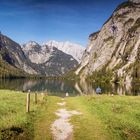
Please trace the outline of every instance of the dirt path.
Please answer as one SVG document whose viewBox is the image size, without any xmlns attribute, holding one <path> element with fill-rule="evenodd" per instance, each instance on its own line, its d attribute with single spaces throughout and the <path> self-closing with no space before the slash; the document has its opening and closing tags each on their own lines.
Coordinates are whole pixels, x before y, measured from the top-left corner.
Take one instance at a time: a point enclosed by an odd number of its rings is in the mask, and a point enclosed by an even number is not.
<svg viewBox="0 0 140 140">
<path fill-rule="evenodd" d="M 60 109 L 55 112 L 55 113 L 59 118 L 56 120 L 54 122 L 51 127 L 51 130 L 53 135 L 53 139 L 56 140 L 72 140 L 73 129 L 73 125 L 69 122 L 70 118 L 74 115 L 81 115 L 81 113 L 77 111 L 74 110 L 70 111 L 66 110 L 65 105 L 66 105 L 66 101 L 65 103 L 64 99 L 61 100 L 63 101 L 56 104 L 60 106 L 60 107 L 64 107 Z"/>
</svg>

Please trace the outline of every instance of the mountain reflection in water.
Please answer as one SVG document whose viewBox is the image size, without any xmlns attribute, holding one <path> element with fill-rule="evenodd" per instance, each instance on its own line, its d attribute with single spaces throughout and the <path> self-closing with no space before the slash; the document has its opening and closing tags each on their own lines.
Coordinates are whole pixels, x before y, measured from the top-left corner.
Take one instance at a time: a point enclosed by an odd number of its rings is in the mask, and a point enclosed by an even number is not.
<svg viewBox="0 0 140 140">
<path fill-rule="evenodd" d="M 102 89 L 102 93 L 105 94 L 109 94 L 128 95 L 140 95 L 140 83 L 138 83 L 132 86 L 125 85 L 113 84 L 94 83 L 84 81 L 80 81 L 74 82 L 75 81 L 49 80 L 36 80 L 18 79 L 6 79 L 4 80 L 0 80 L 0 89 L 8 89 L 13 90 L 28 91 L 29 89 L 33 92 L 47 92 L 52 95 L 60 96 L 64 96 L 66 92 L 68 92 L 70 96 L 86 95 L 91 94 L 89 95 L 93 95 L 97 93 L 95 91 L 98 86 Z"/>
</svg>

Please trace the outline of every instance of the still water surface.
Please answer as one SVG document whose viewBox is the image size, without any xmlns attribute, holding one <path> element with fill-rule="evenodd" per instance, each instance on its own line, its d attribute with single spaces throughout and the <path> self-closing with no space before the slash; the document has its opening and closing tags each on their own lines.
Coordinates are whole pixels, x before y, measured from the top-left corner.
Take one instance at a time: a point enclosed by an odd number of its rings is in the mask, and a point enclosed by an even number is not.
<svg viewBox="0 0 140 140">
<path fill-rule="evenodd" d="M 140 83 L 138 83 L 132 86 L 124 85 L 123 86 L 111 84 L 101 84 L 84 82 L 80 81 L 76 82 L 72 81 L 52 80 L 36 80 L 18 79 L 10 79 L 12 80 L 7 79 L 5 80 L 0 80 L 0 89 L 7 89 L 23 91 L 28 91 L 29 89 L 33 92 L 47 92 L 52 95 L 61 96 L 65 96 L 65 93 L 68 92 L 70 96 L 74 96 L 92 94 L 96 94 L 96 92 L 95 91 L 98 86 L 102 89 L 102 94 L 110 94 L 127 95 L 140 95 Z"/>
</svg>

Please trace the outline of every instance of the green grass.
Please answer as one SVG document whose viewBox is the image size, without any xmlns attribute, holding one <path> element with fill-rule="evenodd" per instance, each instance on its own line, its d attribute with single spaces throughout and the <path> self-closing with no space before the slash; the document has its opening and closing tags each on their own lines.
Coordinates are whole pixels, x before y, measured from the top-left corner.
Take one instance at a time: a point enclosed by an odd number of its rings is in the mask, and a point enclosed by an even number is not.
<svg viewBox="0 0 140 140">
<path fill-rule="evenodd" d="M 35 108 L 31 108 L 31 113 L 29 114 L 27 114 L 25 109 L 26 105 L 26 96 L 25 94 L 12 91 L 0 90 L 0 139 L 11 139 L 11 137 L 17 138 L 15 137 L 17 137 L 21 139 L 28 138 L 32 137 L 33 127 L 31 122 L 34 121 L 33 118 L 35 114 Z M 26 131 L 29 130 L 30 128 L 30 131 Z M 19 133 L 22 132 L 24 133 Z"/>
<path fill-rule="evenodd" d="M 140 96 L 135 97 L 125 96 L 112 96 L 102 95 L 100 96 L 90 96 L 70 97 L 65 99 L 66 103 L 66 109 L 71 110 L 75 110 L 80 111 L 83 115 L 76 115 L 71 118 L 70 121 L 74 128 L 73 136 L 73 140 L 140 140 Z M 16 91 L 0 90 L 0 140 L 44 140 L 51 140 L 52 136 L 50 128 L 52 123 L 57 119 L 57 116 L 54 114 L 57 109 L 60 108 L 57 104 L 57 102 L 61 102 L 61 98 L 57 97 L 49 96 L 43 96 L 40 94 L 38 94 L 38 102 L 36 105 L 34 102 L 34 94 L 31 94 L 31 109 L 30 113 L 26 113 L 26 94 L 21 92 Z"/>
<path fill-rule="evenodd" d="M 37 121 L 36 121 L 34 126 L 35 130 L 34 137 L 35 140 L 51 140 L 52 138 L 51 129 L 50 131 L 51 125 L 57 118 L 54 113 L 55 113 L 58 108 L 57 103 L 57 102 L 61 102 L 61 98 L 58 97 L 48 96 L 46 98 L 45 96 L 44 104 L 42 104 L 42 110 L 40 114 L 37 116 L 39 116 Z"/>
<path fill-rule="evenodd" d="M 76 125 L 74 135 L 74 137 L 78 140 L 82 139 L 85 136 L 84 140 L 93 140 L 91 139 L 98 140 L 102 139 L 115 140 L 139 140 L 140 138 L 140 97 L 122 97 L 116 96 L 112 97 L 106 96 L 92 96 L 94 97 L 88 96 L 90 97 L 81 97 L 69 98 L 68 100 L 69 106 L 67 107 L 75 109 L 73 108 L 75 108 L 84 113 L 85 114 L 78 118 L 74 117 L 73 116 L 72 123 Z"/>
<path fill-rule="evenodd" d="M 44 97 L 40 94 L 38 94 L 38 102 L 36 105 L 34 102 L 34 94 L 31 94 L 31 106 L 30 113 L 26 113 L 26 94 L 21 92 L 15 91 L 4 90 L 0 90 L 0 140 L 29 140 L 36 139 L 41 140 L 42 138 L 51 139 L 51 134 L 49 128 L 50 128 L 50 124 L 54 121 L 56 117 L 55 117 L 54 113 L 57 108 L 56 104 L 53 102 L 56 102 L 61 99 L 57 97 Z"/>
</svg>

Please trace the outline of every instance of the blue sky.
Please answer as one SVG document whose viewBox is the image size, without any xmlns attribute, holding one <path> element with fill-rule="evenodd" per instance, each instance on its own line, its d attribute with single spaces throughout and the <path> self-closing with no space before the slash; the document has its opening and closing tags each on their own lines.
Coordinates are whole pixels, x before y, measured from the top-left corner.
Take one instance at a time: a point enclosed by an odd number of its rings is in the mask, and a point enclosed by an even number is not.
<svg viewBox="0 0 140 140">
<path fill-rule="evenodd" d="M 88 35 L 99 30 L 102 26 L 105 21 L 110 17 L 112 13 L 119 4 L 126 0 L 0 0 L 0 29 L 2 33 L 8 36 L 20 44 L 33 40 L 40 43 L 47 42 L 48 40 L 67 41 L 78 43 L 84 46 L 88 43 Z"/>
</svg>

